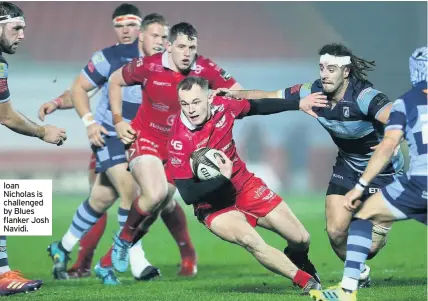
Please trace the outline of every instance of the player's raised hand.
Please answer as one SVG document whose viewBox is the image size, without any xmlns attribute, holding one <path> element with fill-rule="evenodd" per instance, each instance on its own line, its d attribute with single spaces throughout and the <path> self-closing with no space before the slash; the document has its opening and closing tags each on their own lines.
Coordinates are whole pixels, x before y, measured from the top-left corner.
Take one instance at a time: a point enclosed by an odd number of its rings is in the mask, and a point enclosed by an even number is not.
<svg viewBox="0 0 428 301">
<path fill-rule="evenodd" d="M 121 121 L 115 125 L 115 127 L 118 137 L 125 145 L 130 144 L 134 142 L 136 138 L 136 131 L 132 128 L 130 124 L 124 121 Z"/>
<path fill-rule="evenodd" d="M 348 192 L 345 196 L 345 200 L 346 200 L 345 204 L 345 208 L 350 211 L 352 212 L 354 211 L 360 206 L 361 202 L 360 200 L 362 196 L 362 191 L 355 188 L 354 188 Z"/>
<path fill-rule="evenodd" d="M 323 108 L 328 106 L 327 96 L 323 95 L 322 92 L 317 92 L 307 96 L 300 100 L 300 110 L 301 110 L 315 118 L 319 117 L 318 116 L 312 109 L 314 107 L 319 107 Z"/>
<path fill-rule="evenodd" d="M 87 127 L 87 135 L 89 140 L 91 144 L 95 146 L 100 147 L 104 146 L 105 142 L 102 136 L 102 134 L 106 135 L 110 134 L 108 132 L 104 127 L 97 123 L 93 123 Z"/>
<path fill-rule="evenodd" d="M 45 116 L 52 113 L 58 109 L 58 105 L 56 102 L 52 101 L 51 101 L 43 104 L 42 105 L 39 109 L 39 111 L 38 116 L 41 121 L 44 121 Z"/>
<path fill-rule="evenodd" d="M 214 155 L 218 163 L 220 171 L 221 174 L 227 178 L 230 179 L 232 175 L 233 166 L 233 162 L 228 158 L 225 153 L 217 149 L 217 151 Z"/>
<path fill-rule="evenodd" d="M 55 144 L 58 146 L 62 145 L 67 138 L 67 137 L 65 129 L 59 128 L 50 125 L 47 125 L 43 126 L 44 130 L 44 134 L 42 138 L 41 139 L 46 142 L 48 143 Z"/>
</svg>

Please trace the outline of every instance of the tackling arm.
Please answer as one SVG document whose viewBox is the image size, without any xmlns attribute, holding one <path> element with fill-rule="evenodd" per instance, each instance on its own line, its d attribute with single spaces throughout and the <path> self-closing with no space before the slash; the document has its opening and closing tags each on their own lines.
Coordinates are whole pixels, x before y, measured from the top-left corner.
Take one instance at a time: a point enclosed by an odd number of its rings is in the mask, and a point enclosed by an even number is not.
<svg viewBox="0 0 428 301">
<path fill-rule="evenodd" d="M 28 136 L 37 137 L 41 139 L 45 136 L 45 127 L 38 125 L 30 120 L 20 113 L 14 110 L 9 100 L 8 102 L 0 103 L 0 123 L 5 126 L 17 133 Z"/>
<path fill-rule="evenodd" d="M 222 199 L 220 195 L 230 193 L 234 189 L 232 183 L 229 179 L 222 175 L 218 176 L 218 177 L 204 181 L 197 181 L 193 178 L 189 179 L 178 179 L 174 180 L 176 186 L 185 203 L 188 205 L 204 202 L 203 203 Z"/>
<path fill-rule="evenodd" d="M 361 178 L 364 182 L 370 183 L 383 169 L 386 165 L 391 159 L 395 150 L 400 143 L 403 136 L 402 130 L 394 129 L 385 131 L 385 135 L 383 139 L 376 149 L 370 160 L 366 169 Z"/>
</svg>

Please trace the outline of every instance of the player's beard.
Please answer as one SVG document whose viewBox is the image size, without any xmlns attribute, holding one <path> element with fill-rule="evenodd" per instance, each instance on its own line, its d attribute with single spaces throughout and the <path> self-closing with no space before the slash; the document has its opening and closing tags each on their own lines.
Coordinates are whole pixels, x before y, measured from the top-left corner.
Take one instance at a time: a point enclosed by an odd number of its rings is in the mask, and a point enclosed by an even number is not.
<svg viewBox="0 0 428 301">
<path fill-rule="evenodd" d="M 5 33 L 5 29 L 4 27 L 0 36 L 0 51 L 3 52 L 10 54 L 14 54 L 16 52 L 16 48 L 14 49 L 12 49 L 13 44 L 10 44 L 9 40 L 6 38 Z"/>
</svg>

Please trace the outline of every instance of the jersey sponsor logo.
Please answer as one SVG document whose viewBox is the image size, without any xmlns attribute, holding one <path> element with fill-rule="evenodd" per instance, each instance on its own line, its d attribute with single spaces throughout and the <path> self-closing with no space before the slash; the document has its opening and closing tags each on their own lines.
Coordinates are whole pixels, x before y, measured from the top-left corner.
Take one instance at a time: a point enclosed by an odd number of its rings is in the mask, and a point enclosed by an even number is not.
<svg viewBox="0 0 428 301">
<path fill-rule="evenodd" d="M 159 145 L 150 140 L 144 138 L 140 138 L 139 141 L 142 142 L 146 143 L 151 145 L 152 147 L 157 148 L 159 147 Z"/>
<path fill-rule="evenodd" d="M 169 151 L 169 154 L 180 156 L 184 156 L 185 154 L 181 152 L 171 151 Z"/>
<path fill-rule="evenodd" d="M 88 70 L 91 72 L 89 73 L 93 73 L 95 71 L 95 67 L 92 61 L 91 60 L 88 64 Z"/>
<path fill-rule="evenodd" d="M 8 76 L 8 67 L 6 63 L 0 63 L 0 78 L 7 78 Z"/>
<path fill-rule="evenodd" d="M 103 62 L 104 60 L 105 62 L 105 58 L 104 55 L 100 54 L 102 53 L 98 53 L 92 58 L 92 62 L 95 64 L 98 64 Z"/>
<path fill-rule="evenodd" d="M 349 107 L 345 106 L 344 108 L 343 106 L 343 113 L 344 117 L 349 118 L 350 116 L 350 111 Z"/>
<path fill-rule="evenodd" d="M 373 89 L 370 87 L 368 88 L 367 88 L 361 91 L 357 99 L 357 101 L 363 99 L 367 93 L 371 91 Z"/>
<path fill-rule="evenodd" d="M 223 79 L 227 81 L 228 80 L 231 78 L 231 75 L 227 73 L 224 69 L 221 69 L 220 75 Z"/>
<path fill-rule="evenodd" d="M 225 126 L 226 122 L 226 117 L 224 114 L 223 117 L 216 123 L 215 127 L 218 128 L 223 128 Z"/>
<path fill-rule="evenodd" d="M 302 84 L 297 84 L 293 86 L 290 88 L 290 93 L 293 94 L 300 92 L 300 88 L 302 87 Z"/>
<path fill-rule="evenodd" d="M 171 86 L 171 83 L 166 82 L 154 81 L 153 80 L 153 84 L 159 86 Z"/>
<path fill-rule="evenodd" d="M 177 114 L 173 114 L 173 115 L 168 116 L 167 120 L 167 124 L 170 126 L 171 126 L 173 125 L 176 118 Z"/>
<path fill-rule="evenodd" d="M 369 194 L 374 194 L 382 190 L 380 188 L 370 187 L 368 189 Z"/>
<path fill-rule="evenodd" d="M 217 112 L 221 112 L 224 111 L 224 105 L 223 104 L 219 106 L 213 106 L 213 110 Z"/>
<path fill-rule="evenodd" d="M 194 73 L 195 71 L 195 74 L 200 74 L 204 69 L 205 68 L 200 65 L 196 65 L 195 69 Z"/>
<path fill-rule="evenodd" d="M 169 110 L 169 106 L 162 103 L 152 103 L 152 107 L 157 110 L 165 112 Z"/>
<path fill-rule="evenodd" d="M 202 142 L 198 143 L 196 147 L 199 148 L 201 147 L 208 142 L 209 138 L 210 137 L 207 137 L 201 141 Z"/>
<path fill-rule="evenodd" d="M 133 60 L 131 59 L 133 58 L 120 57 L 120 60 L 123 62 L 127 63 Z"/>
<path fill-rule="evenodd" d="M 270 191 L 269 194 L 264 197 L 263 196 L 263 200 L 271 200 L 275 195 L 276 194 L 272 191 Z"/>
<path fill-rule="evenodd" d="M 183 145 L 181 141 L 177 140 L 171 140 L 170 144 L 171 144 L 172 147 L 176 150 L 181 150 L 183 149 Z"/>
<path fill-rule="evenodd" d="M 174 166 L 181 166 L 182 164 L 182 160 L 178 158 L 174 157 L 172 157 L 171 160 L 171 164 Z"/>
<path fill-rule="evenodd" d="M 333 177 L 338 178 L 338 179 L 343 180 L 343 176 L 333 173 Z"/>
<path fill-rule="evenodd" d="M 312 86 L 312 83 L 306 83 L 302 85 L 301 89 L 311 90 Z"/>
<path fill-rule="evenodd" d="M 389 101 L 388 97 L 384 94 L 382 93 L 378 93 L 373 99 L 374 104 L 378 107 L 381 108 L 386 105 Z"/>
<path fill-rule="evenodd" d="M 170 129 L 170 127 L 167 127 L 156 124 L 152 122 L 150 123 L 150 127 L 151 127 L 160 131 L 164 132 L 168 132 Z"/>
<path fill-rule="evenodd" d="M 230 148 L 233 144 L 233 141 L 231 141 L 231 142 L 227 144 L 227 145 L 220 149 L 224 152 Z"/>
<path fill-rule="evenodd" d="M 136 65 L 136 67 L 141 67 L 144 63 L 144 59 L 145 58 L 141 57 L 137 60 Z"/>
<path fill-rule="evenodd" d="M 262 186 L 260 187 L 259 187 L 255 190 L 254 195 L 254 197 L 252 198 L 256 199 L 260 198 L 264 192 L 268 189 L 266 186 Z"/>
<path fill-rule="evenodd" d="M 0 78 L 0 93 L 4 93 L 4 92 L 8 91 L 8 86 L 7 79 L 5 78 Z"/>
</svg>

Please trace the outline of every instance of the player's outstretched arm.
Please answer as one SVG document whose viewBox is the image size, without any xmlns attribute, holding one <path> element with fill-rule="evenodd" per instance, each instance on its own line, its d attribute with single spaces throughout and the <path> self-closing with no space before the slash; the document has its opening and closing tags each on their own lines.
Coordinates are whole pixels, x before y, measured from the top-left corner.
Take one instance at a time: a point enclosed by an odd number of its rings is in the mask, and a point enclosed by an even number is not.
<svg viewBox="0 0 428 301">
<path fill-rule="evenodd" d="M 51 114 L 57 110 L 58 109 L 62 110 L 66 110 L 74 108 L 74 106 L 71 97 L 71 92 L 68 88 L 68 90 L 64 91 L 64 93 L 53 100 L 45 103 L 40 107 L 38 116 L 41 121 L 44 121 L 45 116 Z M 99 88 L 98 88 L 88 92 L 88 97 L 91 98 L 99 91 Z"/>
<path fill-rule="evenodd" d="M 250 109 L 247 116 L 256 115 L 266 115 L 278 113 L 291 110 L 302 110 L 312 116 L 317 117 L 317 116 L 312 110 L 313 107 L 325 107 L 329 104 L 325 96 L 320 93 L 313 93 L 300 100 L 293 98 L 271 98 L 253 99 L 249 99 L 250 105 Z"/>
<path fill-rule="evenodd" d="M 282 96 L 283 91 L 282 90 L 274 91 L 252 90 L 248 90 L 236 89 L 235 87 L 231 87 L 231 89 L 220 88 L 212 92 L 216 95 L 222 95 L 236 98 L 251 99 L 273 98 L 281 98 Z"/>
<path fill-rule="evenodd" d="M 33 122 L 18 112 L 14 110 L 9 100 L 8 102 L 0 103 L 0 123 L 5 126 L 17 133 L 24 135 L 33 137 L 37 137 L 41 139 L 46 142 L 59 145 L 62 145 L 66 138 L 66 133 L 64 129 L 60 129 L 49 125 L 41 126 Z"/>
</svg>

